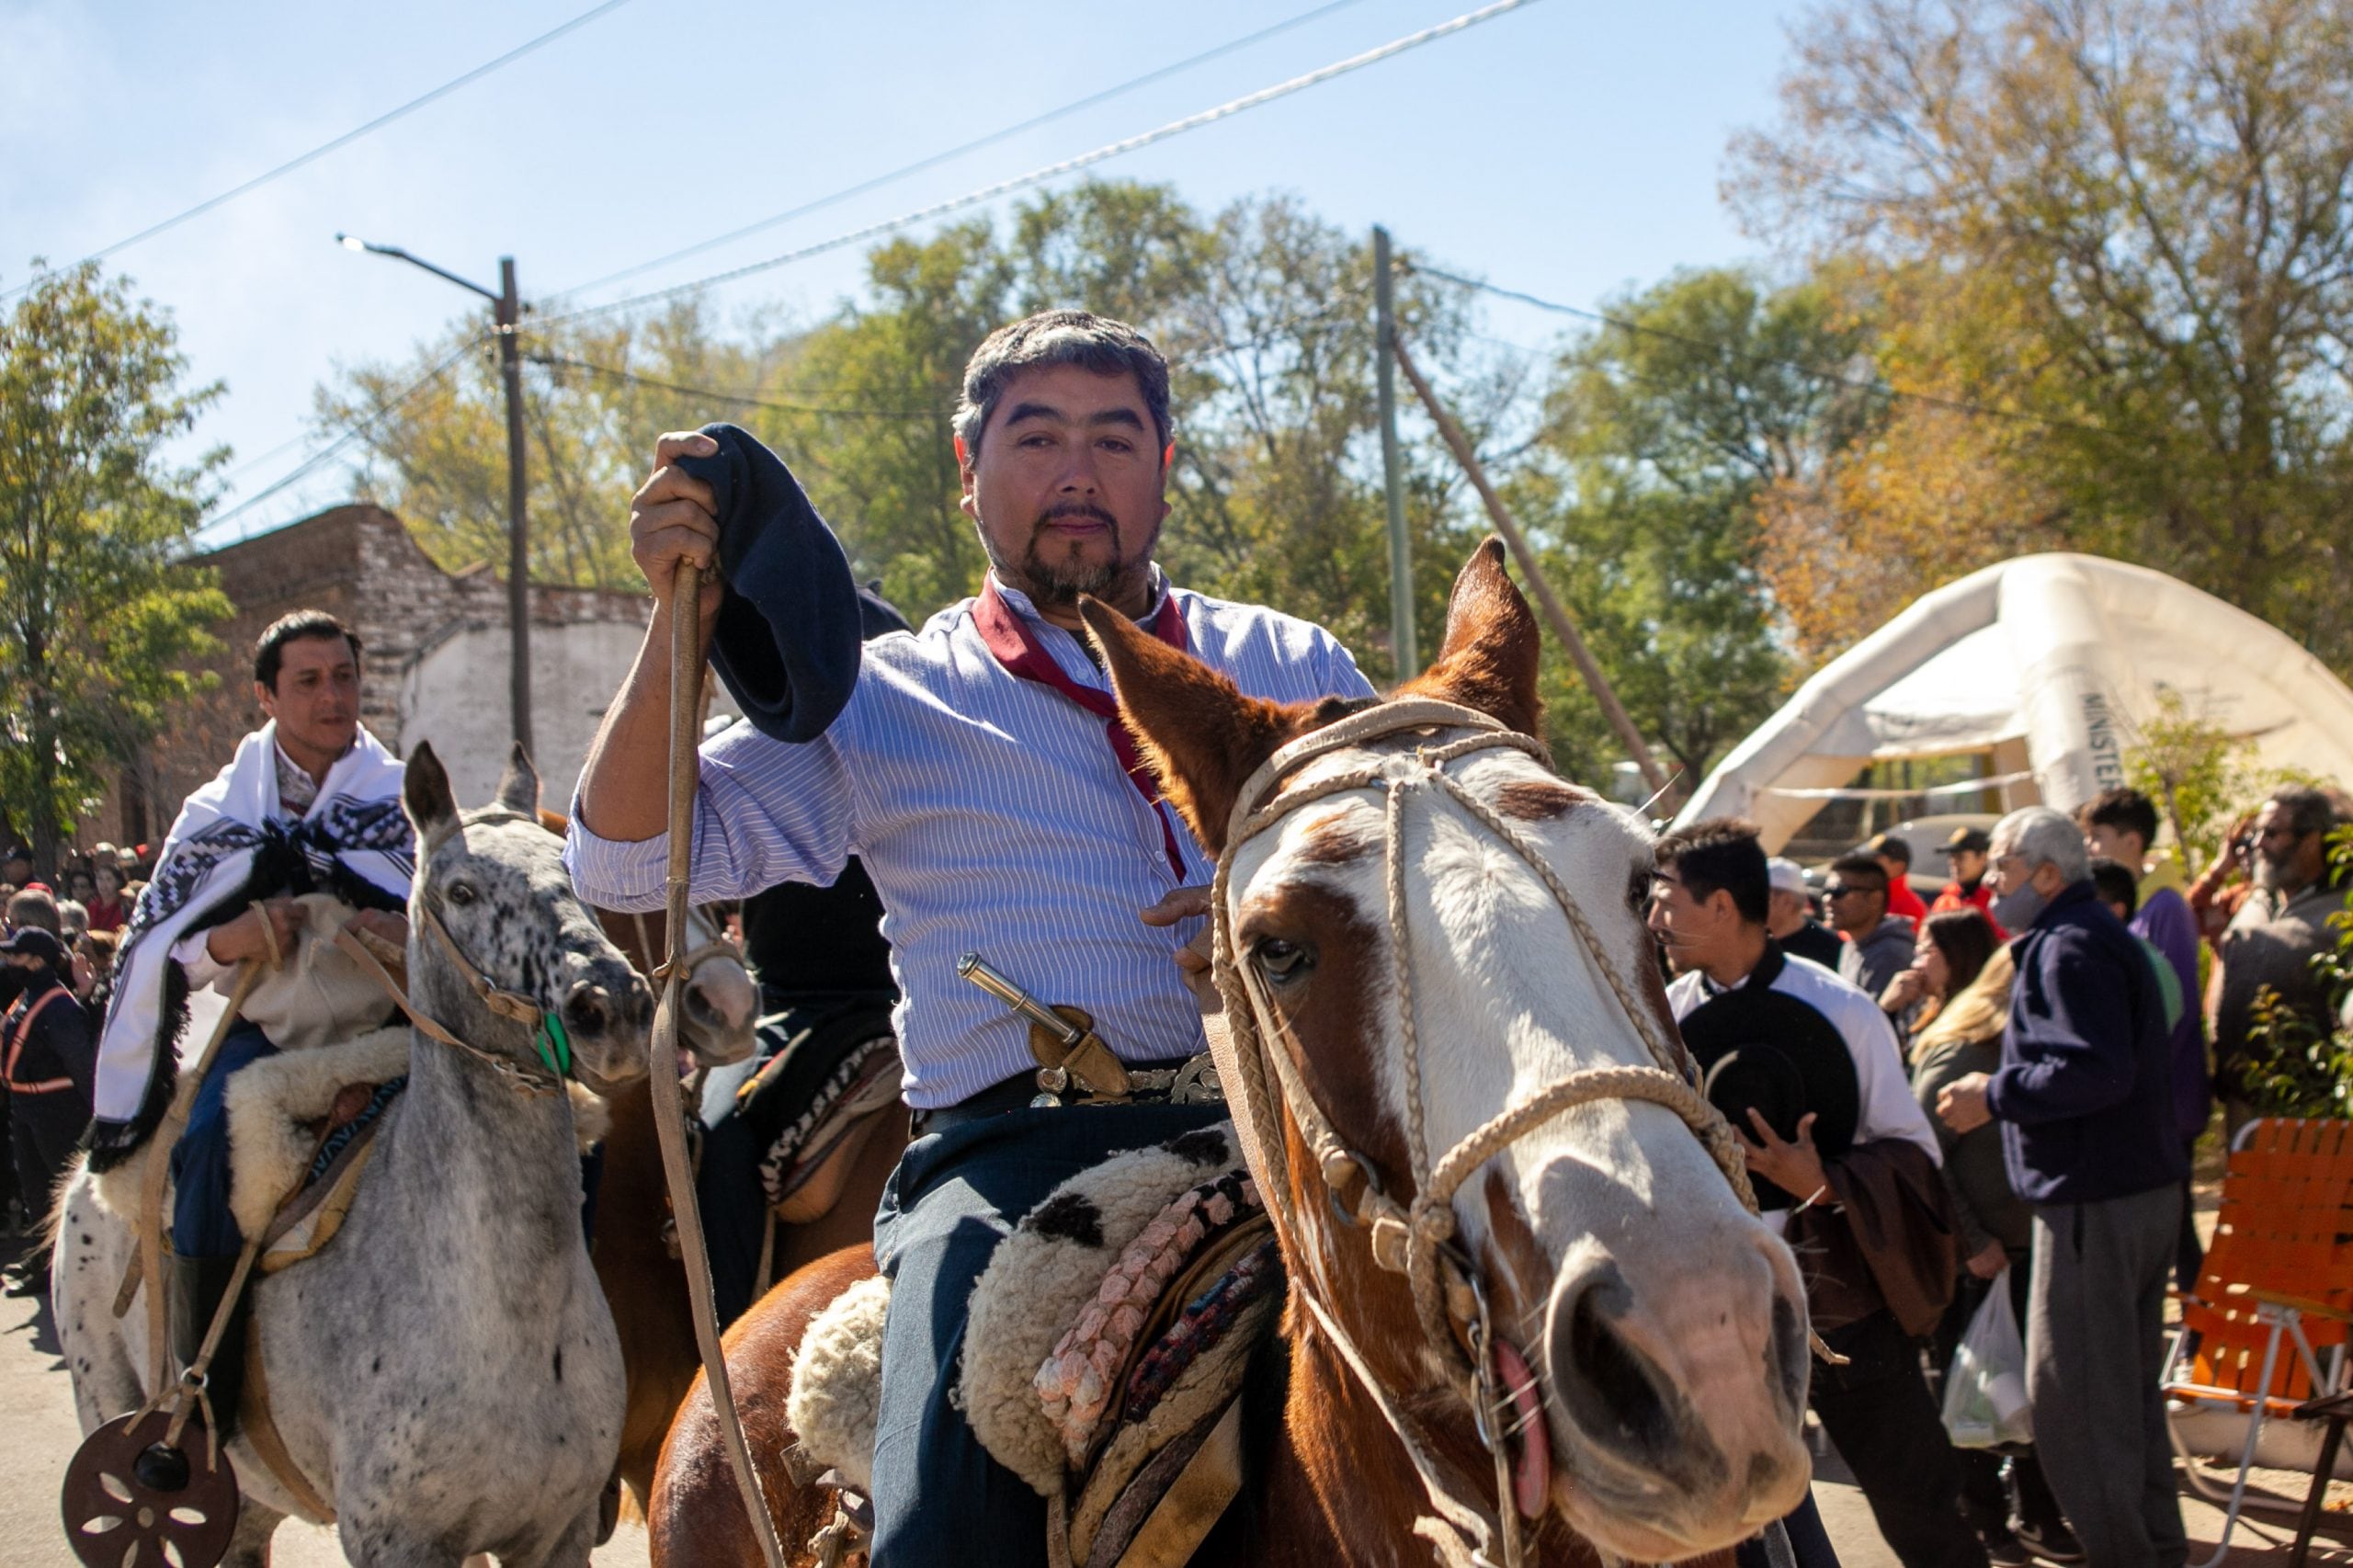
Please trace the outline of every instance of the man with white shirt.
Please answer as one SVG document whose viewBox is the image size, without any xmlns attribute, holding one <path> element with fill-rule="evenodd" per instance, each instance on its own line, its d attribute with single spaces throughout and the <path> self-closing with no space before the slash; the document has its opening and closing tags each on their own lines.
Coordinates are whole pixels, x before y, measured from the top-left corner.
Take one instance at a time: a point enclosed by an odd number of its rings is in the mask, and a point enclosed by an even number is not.
<svg viewBox="0 0 2353 1568">
<path fill-rule="evenodd" d="M 254 694 L 268 722 L 244 739 L 230 765 L 184 803 L 126 931 L 97 1059 L 90 1165 L 104 1171 L 147 1139 L 171 1094 L 174 1061 L 190 989 L 225 983 L 242 962 L 290 950 L 299 919 L 296 895 L 330 892 L 358 911 L 352 923 L 404 946 L 415 836 L 399 807 L 403 767 L 359 722 L 360 642 L 332 614 L 307 609 L 283 617 L 265 631 L 255 647 Z M 277 1050 L 259 1027 L 242 1017 L 231 1026 L 193 1099 L 187 1127 L 170 1153 L 176 1192 L 170 1231 L 175 1265 L 173 1335 L 180 1361 L 190 1358 L 222 1295 L 244 1240 L 230 1209 L 225 1087 L 232 1074 Z M 228 1333 L 210 1368 L 213 1409 L 225 1428 L 234 1418 L 243 1335 Z"/>
<path fill-rule="evenodd" d="M 1919 1369 L 1913 1338 L 1932 1327 L 1950 1298 L 1957 1264 L 1940 1180 L 1938 1140 L 1910 1092 L 1892 1027 L 1874 998 L 1812 961 L 1786 954 L 1768 933 L 1769 869 L 1753 824 L 1713 818 L 1659 839 L 1649 924 L 1678 973 L 1667 991 L 1674 1014 L 1694 1033 L 1702 1012 L 1750 1003 L 1757 1027 L 1717 1031 L 1737 1050 L 1693 1050 L 1708 1072 L 1709 1095 L 1744 1136 L 1751 1171 L 1795 1201 L 1768 1220 L 1781 1222 L 1801 1257 L 1814 1329 L 1848 1365 L 1814 1367 L 1810 1403 L 1870 1502 L 1882 1536 L 1906 1568 L 1985 1568 L 1986 1551 L 1959 1511 L 1961 1473 Z M 1808 1058 L 1804 1017 L 1791 1017 L 1786 1001 L 1802 1004 L 1834 1031 L 1848 1062 Z M 1814 1133 L 1836 1106 L 1842 1120 L 1836 1140 L 1817 1144 Z M 1851 1065 L 1851 1089 L 1838 1067 Z"/>
<path fill-rule="evenodd" d="M 894 1285 L 881 1355 L 882 1396 L 873 1476 L 875 1568 L 949 1562 L 1043 1562 L 1046 1503 L 982 1449 L 949 1397 L 961 1352 L 965 1299 L 997 1241 L 1059 1182 L 1114 1153 L 1161 1142 L 1222 1119 L 1221 1105 L 1051 1103 L 1078 1094 L 1046 1095 L 1025 1022 L 959 976 L 958 959 L 973 950 L 1041 1002 L 1081 1009 L 1125 1067 L 1165 1073 L 1207 1048 L 1181 954 L 1199 930 L 1212 868 L 1139 759 L 1083 635 L 1076 601 L 1089 594 L 1229 676 L 1250 696 L 1288 702 L 1372 695 L 1347 652 L 1322 629 L 1259 607 L 1221 602 L 1170 585 L 1154 563 L 1172 448 L 1165 361 L 1134 328 L 1082 312 L 1051 312 L 998 330 L 972 356 L 953 428 L 963 500 L 993 566 L 980 596 L 940 611 L 919 632 L 875 638 L 823 728 L 792 704 L 746 701 L 747 719 L 702 747 L 693 860 L 696 901 L 745 896 L 784 881 L 829 883 L 856 854 L 880 892 L 900 1001 L 895 1016 L 915 1134 L 877 1214 L 875 1254 Z M 663 903 L 672 576 L 679 560 L 721 564 L 726 583 L 706 579 L 701 621 L 733 687 L 756 667 L 823 670 L 805 643 L 840 619 L 832 602 L 760 608 L 755 579 L 789 599 L 812 574 L 839 574 L 838 551 L 779 464 L 736 432 L 665 437 L 631 517 L 634 555 L 656 596 L 645 643 L 585 768 L 567 856 L 583 895 L 609 908 L 651 909 Z M 727 642 L 757 619 L 776 643 L 754 659 Z M 766 494 L 782 509 L 744 516 L 745 494 Z"/>
</svg>

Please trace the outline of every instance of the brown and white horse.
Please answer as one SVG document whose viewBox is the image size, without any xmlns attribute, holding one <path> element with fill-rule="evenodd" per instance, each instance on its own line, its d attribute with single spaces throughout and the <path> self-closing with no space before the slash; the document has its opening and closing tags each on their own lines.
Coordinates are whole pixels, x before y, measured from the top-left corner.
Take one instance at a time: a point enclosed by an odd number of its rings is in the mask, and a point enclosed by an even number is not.
<svg viewBox="0 0 2353 1568">
<path fill-rule="evenodd" d="M 1675 1561 L 1722 1551 L 1794 1507 L 1808 1483 L 1799 1428 L 1809 1374 L 1803 1297 L 1790 1252 L 1750 1213 L 1724 1168 L 1728 1140 L 1669 1073 L 1682 1053 L 1638 910 L 1650 882 L 1649 838 L 1640 824 L 1485 730 L 1480 714 L 1525 735 L 1537 730 L 1538 632 L 1491 540 L 1458 578 L 1438 664 L 1390 699 L 1436 699 L 1477 711 L 1388 733 L 1356 704 L 1267 704 L 1096 607 L 1087 615 L 1124 710 L 1165 789 L 1206 848 L 1222 856 L 1222 976 L 1228 1006 L 1279 1062 L 1231 1089 L 1257 1099 L 1236 1113 L 1281 1142 L 1253 1159 L 1276 1214 L 1292 1294 L 1282 1325 L 1291 1369 L 1281 1426 L 1257 1460 L 1251 1491 L 1195 1560 L 1291 1564 L 1468 1562 L 1518 1515 L 1529 1562 Z M 790 1365 L 808 1316 L 871 1262 L 849 1252 L 781 1283 L 731 1335 L 730 1360 L 787 1541 L 802 1542 L 824 1506 L 781 1474 Z M 666 1443 L 651 1510 L 657 1564 L 756 1562 L 699 1385 Z M 1328 727 L 1342 740 L 1280 773 L 1261 771 L 1280 749 Z M 1464 1333 L 1475 1317 L 1495 1358 L 1477 1379 Z M 1504 1449 L 1500 1465 L 1479 1437 L 1478 1396 Z"/>
</svg>

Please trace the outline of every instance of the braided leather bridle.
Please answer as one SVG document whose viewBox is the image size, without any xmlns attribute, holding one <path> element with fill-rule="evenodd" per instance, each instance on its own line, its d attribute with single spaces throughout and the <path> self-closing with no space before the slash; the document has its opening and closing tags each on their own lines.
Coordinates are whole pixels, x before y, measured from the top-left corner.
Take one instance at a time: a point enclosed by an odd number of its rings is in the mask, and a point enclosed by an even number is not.
<svg viewBox="0 0 2353 1568">
<path fill-rule="evenodd" d="M 1290 1254 L 1317 1278 L 1293 1281 L 1298 1296 L 1373 1399 L 1410 1455 L 1438 1516 L 1416 1525 L 1449 1562 L 1496 1568 L 1486 1544 L 1500 1541 L 1503 1568 L 1518 1568 L 1525 1560 L 1506 1442 L 1488 1414 L 1496 1408 L 1496 1360 L 1478 1265 L 1454 1244 L 1453 1196 L 1483 1164 L 1536 1129 L 1581 1106 L 1605 1100 L 1650 1102 L 1673 1111 L 1692 1130 L 1750 1213 L 1757 1208 L 1739 1144 L 1720 1113 L 1700 1096 L 1554 867 L 1521 833 L 1445 770 L 1457 758 L 1494 750 L 1518 750 L 1548 763 L 1542 744 L 1475 710 L 1431 699 L 1409 699 L 1369 708 L 1282 746 L 1253 774 L 1237 796 L 1212 888 L 1213 966 L 1241 1081 L 1227 1089 L 1249 1121 L 1261 1160 L 1288 1185 L 1288 1151 L 1277 1113 L 1278 1097 L 1315 1161 L 1337 1211 L 1349 1185 L 1359 1184 L 1353 1220 L 1367 1228 L 1376 1266 L 1405 1275 L 1427 1344 L 1470 1380 L 1464 1394 L 1496 1466 L 1496 1505 L 1491 1511 L 1438 1455 L 1396 1393 L 1383 1386 L 1322 1298 L 1330 1293 L 1313 1252 L 1290 1235 Z M 1409 802 L 1429 793 L 1449 797 L 1535 870 L 1646 1047 L 1654 1065 L 1615 1064 L 1575 1070 L 1494 1117 L 1433 1162 L 1427 1143 L 1421 1054 L 1406 923 L 1404 818 Z M 1240 847 L 1302 808 L 1336 795 L 1375 789 L 1383 794 L 1386 920 L 1394 952 L 1404 1085 L 1405 1142 L 1413 1197 L 1403 1204 L 1386 1191 L 1374 1162 L 1346 1142 L 1319 1105 L 1290 1052 L 1274 1041 L 1285 1026 L 1234 948 L 1229 882 Z M 1302 786 L 1284 790 L 1282 780 L 1315 759 L 1406 731 L 1473 730 L 1468 737 L 1388 755 Z"/>
</svg>

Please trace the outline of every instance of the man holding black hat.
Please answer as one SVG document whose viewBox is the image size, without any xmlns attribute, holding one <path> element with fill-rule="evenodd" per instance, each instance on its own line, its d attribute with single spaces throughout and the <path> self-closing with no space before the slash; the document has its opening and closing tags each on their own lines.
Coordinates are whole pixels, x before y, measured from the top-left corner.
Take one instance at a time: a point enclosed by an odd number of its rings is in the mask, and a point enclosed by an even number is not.
<svg viewBox="0 0 2353 1568">
<path fill-rule="evenodd" d="M 1986 1551 L 1959 1512 L 1961 1471 L 1919 1370 L 1913 1337 L 1933 1329 L 1949 1300 L 1958 1266 L 1935 1134 L 1908 1090 L 1893 1031 L 1874 998 L 1810 962 L 1789 960 L 1767 929 L 1770 874 L 1753 824 L 1714 818 L 1660 838 L 1649 924 L 1678 973 L 1667 994 L 1713 1103 L 1742 1134 L 1768 1223 L 1780 1223 L 1802 1261 L 1813 1325 L 1846 1366 L 1815 1365 L 1810 1402 L 1870 1503 L 1881 1533 L 1906 1568 L 1983 1568 Z"/>
<path fill-rule="evenodd" d="M 20 1197 L 36 1226 L 45 1217 L 66 1163 L 88 1120 L 93 1056 L 89 1021 L 63 978 L 68 958 L 60 937 L 45 930 L 26 926 L 0 943 L 0 955 L 21 989 L 0 1022 L 0 1064 L 7 1096 L 9 1137 Z M 38 1244 L 25 1256 L 12 1295 L 46 1294 L 49 1283 L 49 1251 Z"/>
<path fill-rule="evenodd" d="M 586 761 L 565 853 L 576 885 L 593 903 L 626 911 L 663 905 L 671 597 L 678 561 L 710 568 L 699 614 L 713 662 L 746 719 L 701 747 L 691 888 L 697 901 L 749 895 L 783 881 L 832 884 L 855 854 L 880 892 L 899 1001 L 894 1017 L 915 1136 L 883 1196 L 873 1248 L 893 1288 L 881 1339 L 870 1559 L 878 1568 L 955 1561 L 1010 1564 L 1046 1561 L 1046 1500 L 983 1450 L 950 1394 L 961 1352 L 965 1302 L 1000 1237 L 1065 1177 L 1103 1159 L 1223 1119 L 1179 1084 L 1180 1065 L 1206 1050 L 1199 1002 L 1184 976 L 1213 869 L 1137 754 L 1076 612 L 1084 594 L 1219 670 L 1251 696 L 1283 702 L 1370 697 L 1371 687 L 1330 632 L 1263 607 L 1212 599 L 1171 584 L 1154 562 L 1174 446 L 1167 362 L 1134 327 L 1080 311 L 1051 311 L 997 330 L 972 355 L 952 432 L 962 497 L 991 566 L 977 596 L 861 646 L 854 587 L 839 545 L 775 455 L 731 426 L 665 437 L 631 514 L 632 551 L 656 598 L 644 646 Z M 972 950 L 1039 1001 L 1082 1010 L 1123 1076 L 1157 1078 L 1125 1100 L 1092 1094 L 1077 1072 L 1043 1083 L 1027 1024 L 966 979 L 959 958 Z"/>
<path fill-rule="evenodd" d="M 1929 915 L 1972 907 L 1983 913 L 1994 926 L 1997 940 L 2006 941 L 2009 935 L 1993 916 L 1993 892 L 1985 884 L 1990 837 L 1984 829 L 1965 826 L 1955 830 L 1945 845 L 1951 879 L 1928 907 Z"/>
</svg>

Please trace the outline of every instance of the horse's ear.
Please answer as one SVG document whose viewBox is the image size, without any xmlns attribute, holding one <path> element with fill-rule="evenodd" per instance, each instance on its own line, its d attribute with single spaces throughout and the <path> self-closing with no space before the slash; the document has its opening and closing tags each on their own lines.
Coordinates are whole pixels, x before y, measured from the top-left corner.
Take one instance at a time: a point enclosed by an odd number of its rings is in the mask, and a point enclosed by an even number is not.
<svg viewBox="0 0 2353 1568">
<path fill-rule="evenodd" d="M 1305 710 L 1245 696 L 1232 681 L 1188 654 L 1158 641 L 1124 616 L 1090 597 L 1081 597 L 1078 609 L 1103 658 L 1128 723 L 1166 800 L 1176 806 L 1209 855 L 1221 854 L 1235 797 L 1258 766 L 1302 726 Z"/>
<path fill-rule="evenodd" d="M 1517 733 L 1536 735 L 1542 710 L 1538 683 L 1541 637 L 1529 606 L 1506 571 L 1503 541 L 1492 535 L 1476 549 L 1458 576 L 1451 592 L 1444 642 L 1436 664 L 1396 693 L 1440 699 L 1484 712 Z"/>
<path fill-rule="evenodd" d="M 528 815 L 538 814 L 541 791 L 540 777 L 523 744 L 518 740 L 512 744 L 509 760 L 497 788 L 496 803 L 506 810 Z"/>
<path fill-rule="evenodd" d="M 456 823 L 457 808 L 447 774 L 429 744 L 421 742 L 404 766 L 403 805 L 421 844 Z"/>
</svg>

